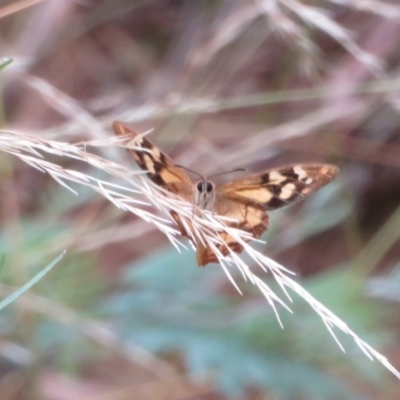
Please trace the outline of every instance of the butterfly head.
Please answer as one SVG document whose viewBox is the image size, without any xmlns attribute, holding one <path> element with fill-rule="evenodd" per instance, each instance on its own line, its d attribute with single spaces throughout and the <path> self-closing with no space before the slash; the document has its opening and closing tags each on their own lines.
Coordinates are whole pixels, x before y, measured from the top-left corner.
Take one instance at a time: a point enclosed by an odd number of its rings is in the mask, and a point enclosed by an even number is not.
<svg viewBox="0 0 400 400">
<path fill-rule="evenodd" d="M 203 180 L 196 183 L 194 193 L 195 191 L 195 197 L 194 201 L 197 206 L 203 209 L 212 210 L 215 198 L 215 185 L 210 181 Z"/>
</svg>

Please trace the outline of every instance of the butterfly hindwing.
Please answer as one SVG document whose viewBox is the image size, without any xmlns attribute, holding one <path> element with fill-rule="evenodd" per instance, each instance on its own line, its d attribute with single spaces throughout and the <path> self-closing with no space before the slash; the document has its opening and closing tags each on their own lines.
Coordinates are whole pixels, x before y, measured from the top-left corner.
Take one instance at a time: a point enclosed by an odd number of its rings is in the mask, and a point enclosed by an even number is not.
<svg viewBox="0 0 400 400">
<path fill-rule="evenodd" d="M 231 220 L 224 222 L 228 227 L 242 230 L 250 233 L 252 237 L 258 239 L 268 229 L 269 223 L 269 217 L 267 213 L 263 208 L 256 204 L 238 202 L 228 199 L 221 200 L 217 197 L 214 207 L 214 212 L 222 216 L 229 218 Z M 218 250 L 225 256 L 229 254 L 230 250 L 240 254 L 243 250 L 243 246 L 239 243 L 228 233 L 224 231 L 219 233 L 222 244 L 217 245 Z M 212 250 L 209 248 L 203 251 L 202 258 L 198 253 L 197 258 L 199 265 L 204 265 L 210 262 L 218 262 L 218 259 Z M 250 239 L 242 238 L 246 242 Z"/>
</svg>

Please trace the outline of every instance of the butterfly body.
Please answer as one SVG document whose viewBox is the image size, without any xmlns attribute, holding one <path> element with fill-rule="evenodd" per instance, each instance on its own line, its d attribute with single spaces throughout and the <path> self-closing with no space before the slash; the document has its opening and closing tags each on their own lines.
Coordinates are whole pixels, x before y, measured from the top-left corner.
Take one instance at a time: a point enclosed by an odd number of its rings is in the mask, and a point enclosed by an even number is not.
<svg viewBox="0 0 400 400">
<path fill-rule="evenodd" d="M 269 222 L 268 211 L 283 207 L 298 201 L 330 182 L 340 172 L 336 166 L 328 164 L 308 164 L 290 165 L 256 174 L 219 185 L 204 179 L 194 184 L 188 174 L 148 140 L 120 122 L 114 122 L 113 128 L 116 135 L 126 137 L 127 144 L 132 143 L 136 146 L 130 149 L 139 167 L 146 171 L 148 176 L 153 182 L 199 208 L 211 211 L 215 214 L 228 217 L 227 226 L 248 232 L 255 238 L 259 238 L 268 228 Z M 171 214 L 178 226 L 182 235 L 187 237 L 195 243 L 197 252 L 197 262 L 200 267 L 212 262 L 219 262 L 218 256 L 203 237 L 196 237 L 190 220 L 180 216 L 176 211 L 170 210 Z M 243 252 L 243 246 L 225 231 L 218 232 L 221 244 L 215 244 L 218 251 L 224 256 L 228 255 L 231 251 L 238 253 Z"/>
<path fill-rule="evenodd" d="M 195 184 L 194 199 L 194 204 L 200 208 L 207 210 L 213 211 L 215 200 L 215 185 L 210 181 L 203 180 L 205 181 L 200 181 Z"/>
</svg>

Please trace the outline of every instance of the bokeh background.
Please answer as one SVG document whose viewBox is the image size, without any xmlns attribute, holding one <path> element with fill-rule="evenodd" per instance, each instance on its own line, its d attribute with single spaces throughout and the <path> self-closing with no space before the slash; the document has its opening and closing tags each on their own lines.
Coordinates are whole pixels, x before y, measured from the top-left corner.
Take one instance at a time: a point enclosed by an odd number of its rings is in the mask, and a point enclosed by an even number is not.
<svg viewBox="0 0 400 400">
<path fill-rule="evenodd" d="M 112 120 L 122 120 L 142 132 L 154 128 L 151 139 L 180 163 L 205 175 L 243 167 L 254 172 L 288 163 L 319 161 L 336 163 L 342 172 L 334 182 L 299 205 L 271 213 L 272 225 L 257 248 L 297 274 L 296 280 L 345 321 L 358 335 L 400 367 L 400 245 L 400 79 L 400 6 L 397 1 L 194 0 L 1 0 L 0 5 L 0 56 L 15 60 L 0 72 L 2 129 L 69 143 L 110 137 Z M 0 313 L 0 399 L 69 399 L 249 399 L 325 399 L 399 399 L 399 381 L 379 363 L 369 361 L 352 340 L 338 334 L 347 354 L 342 353 L 315 312 L 300 297 L 293 295 L 293 315 L 281 309 L 282 331 L 272 310 L 259 290 L 244 282 L 239 272 L 231 271 L 244 295 L 239 295 L 217 264 L 197 269 L 193 250 L 178 252 L 154 226 L 120 210 L 95 191 L 76 186 L 77 197 L 48 176 L 4 152 L 0 158 L 1 187 L 0 288 L 2 298 L 26 282 L 66 248 L 65 258 L 39 283 Z M 99 148 L 97 154 L 135 169 L 134 162 L 121 148 Z M 103 178 L 102 173 L 84 163 L 47 155 L 50 161 Z M 280 296 L 284 296 L 267 274 L 261 275 Z"/>
</svg>

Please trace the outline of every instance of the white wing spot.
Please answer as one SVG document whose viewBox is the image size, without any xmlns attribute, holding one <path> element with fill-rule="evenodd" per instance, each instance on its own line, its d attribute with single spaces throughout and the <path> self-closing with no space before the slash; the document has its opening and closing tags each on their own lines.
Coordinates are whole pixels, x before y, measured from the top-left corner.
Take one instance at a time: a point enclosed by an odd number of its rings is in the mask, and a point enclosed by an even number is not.
<svg viewBox="0 0 400 400">
<path fill-rule="evenodd" d="M 155 174 L 156 172 L 154 168 L 154 164 L 150 156 L 146 154 L 144 154 L 143 157 L 146 167 L 146 168 L 150 173 Z"/>
<path fill-rule="evenodd" d="M 282 187 L 281 192 L 278 197 L 284 200 L 285 200 L 291 197 L 295 191 L 296 187 L 294 184 L 290 183 Z"/>
<path fill-rule="evenodd" d="M 295 166 L 293 169 L 295 173 L 299 176 L 299 180 L 301 180 L 307 177 L 308 175 L 306 171 L 300 166 Z"/>
<path fill-rule="evenodd" d="M 286 177 L 282 175 L 282 174 L 277 171 L 271 171 L 269 174 L 269 180 L 275 184 L 279 184 L 287 179 L 286 178 Z"/>
<path fill-rule="evenodd" d="M 304 183 L 307 185 L 311 184 L 313 181 L 313 179 L 309 177 L 309 178 L 306 179 Z"/>
</svg>

